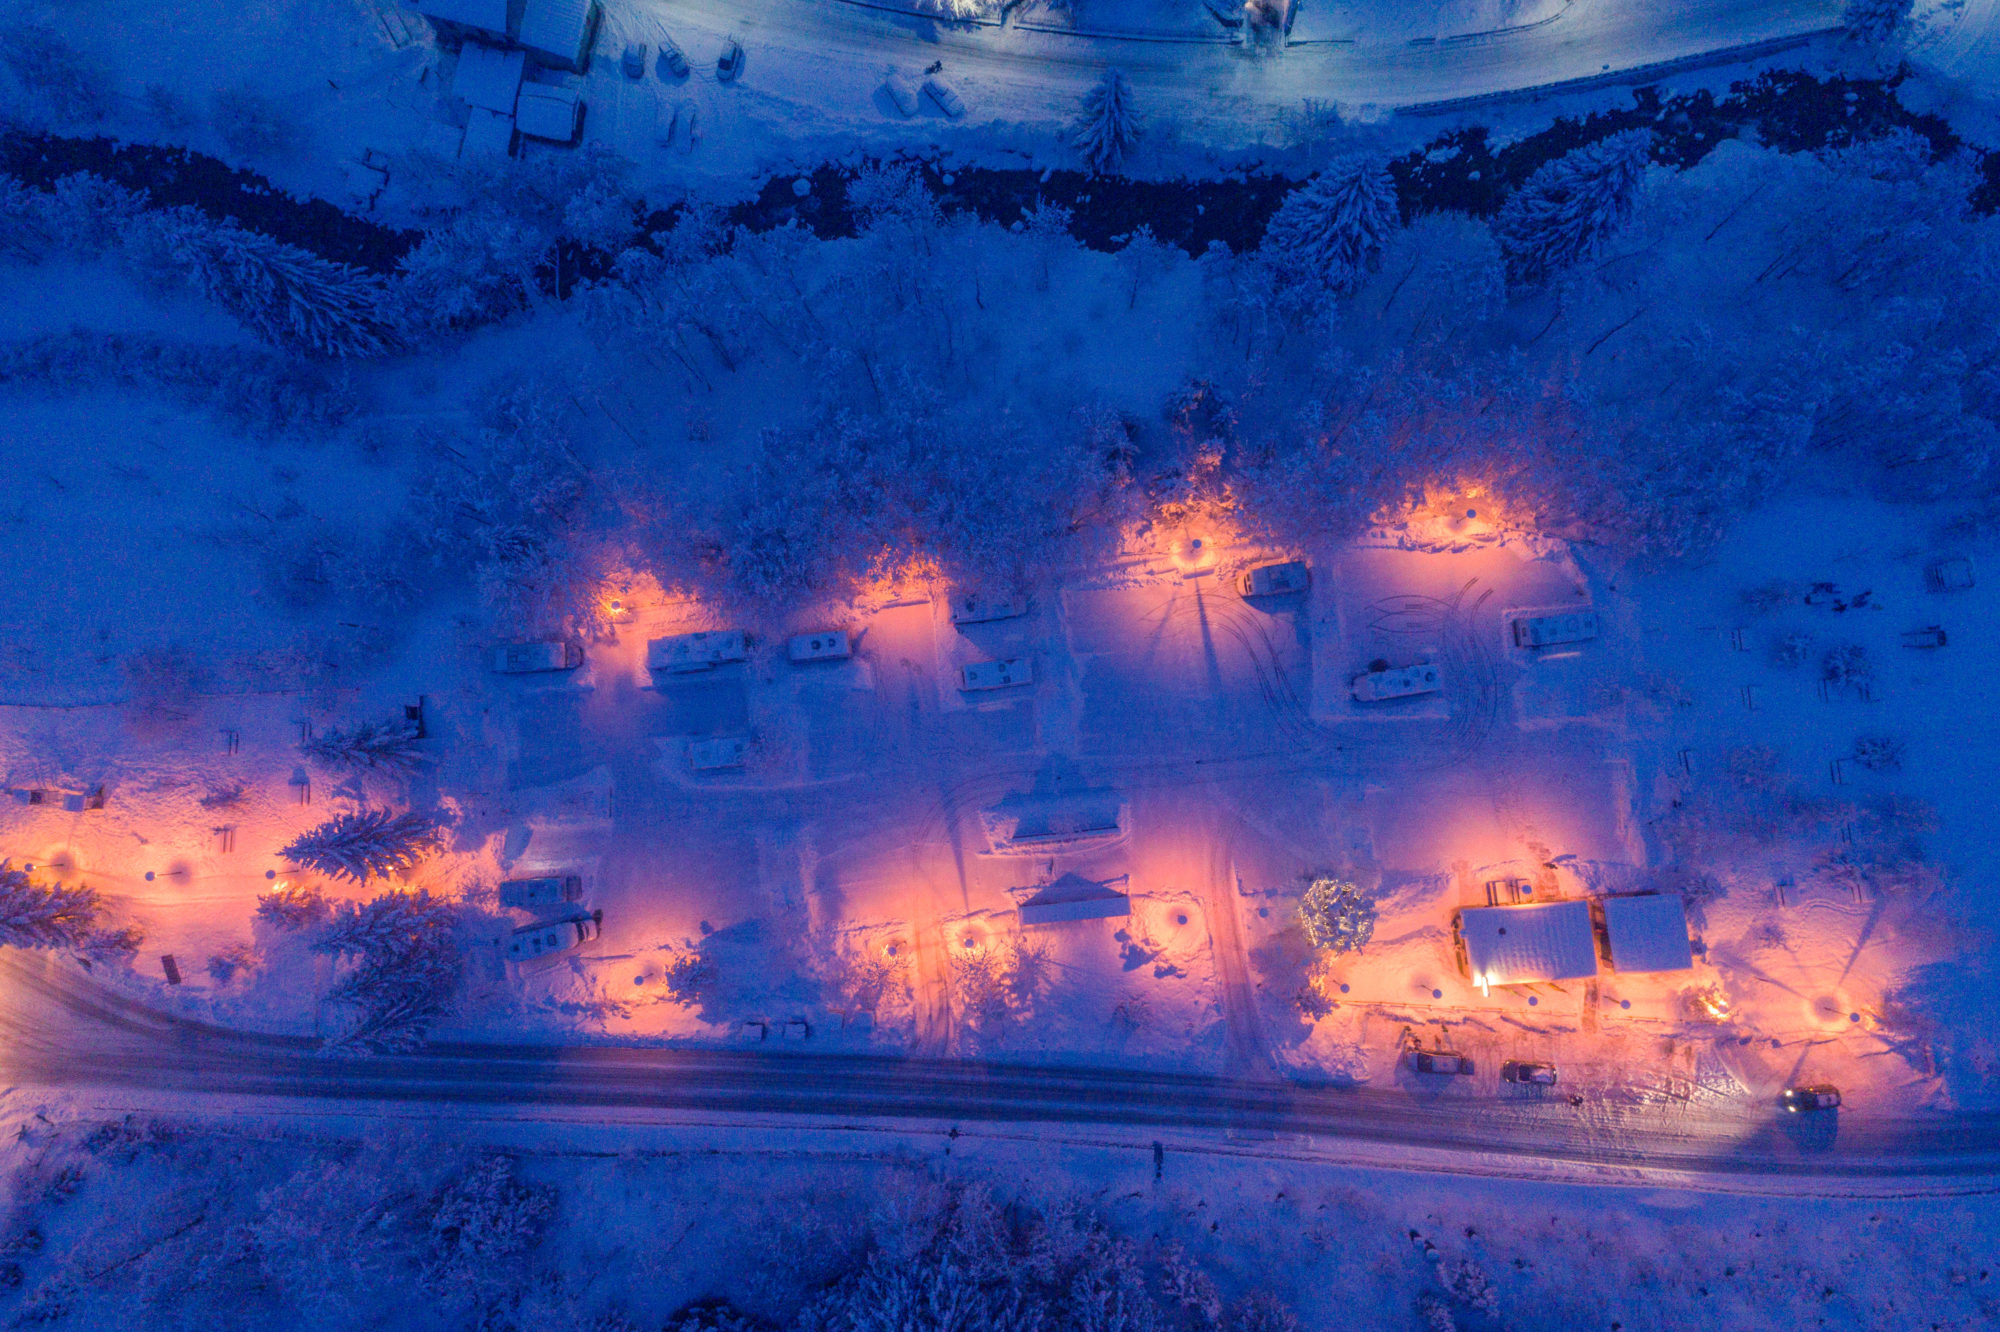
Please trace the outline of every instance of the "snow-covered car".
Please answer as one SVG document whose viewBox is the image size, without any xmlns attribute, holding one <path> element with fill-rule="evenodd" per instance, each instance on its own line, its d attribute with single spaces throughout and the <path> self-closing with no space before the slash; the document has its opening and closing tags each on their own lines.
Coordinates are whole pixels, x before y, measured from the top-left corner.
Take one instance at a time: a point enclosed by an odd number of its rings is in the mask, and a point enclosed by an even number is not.
<svg viewBox="0 0 2000 1332">
<path fill-rule="evenodd" d="M 1842 1103 L 1841 1093 L 1833 1086 L 1824 1084 L 1786 1088 L 1780 1095 L 1780 1105 L 1789 1113 L 1800 1113 L 1838 1109 Z"/>
<path fill-rule="evenodd" d="M 917 92 L 901 77 L 892 74 L 885 79 L 883 86 L 884 93 L 900 115 L 906 118 L 915 116 L 919 108 L 919 100 Z"/>
<path fill-rule="evenodd" d="M 1517 1061 L 1506 1061 L 1501 1067 L 1501 1077 L 1504 1082 L 1545 1086 L 1557 1085 L 1557 1069 L 1553 1064 Z"/>
<path fill-rule="evenodd" d="M 1027 598 L 1019 596 L 997 596 L 975 592 L 956 592 L 951 599 L 951 618 L 954 624 L 982 623 L 1020 617 L 1026 614 L 1029 608 Z"/>
<path fill-rule="evenodd" d="M 656 67 L 662 81 L 678 82 L 688 79 L 690 72 L 689 64 L 677 45 L 667 38 L 662 37 Z"/>
<path fill-rule="evenodd" d="M 739 768 L 745 765 L 750 744 L 748 737 L 734 736 L 730 737 L 715 737 L 691 741 L 688 747 L 689 767 L 695 771 L 713 771 Z"/>
<path fill-rule="evenodd" d="M 966 109 L 963 100 L 951 87 L 935 77 L 925 79 L 922 89 L 948 118 L 955 120 L 964 117 Z"/>
<path fill-rule="evenodd" d="M 741 44 L 732 37 L 717 62 L 717 77 L 720 82 L 733 82 L 741 73 L 746 60 L 745 52 Z"/>
<path fill-rule="evenodd" d="M 1307 591 L 1310 585 L 1310 570 L 1304 561 L 1286 561 L 1257 567 L 1246 571 L 1239 580 L 1239 590 L 1244 597 L 1274 596 Z"/>
<path fill-rule="evenodd" d="M 1351 682 L 1353 698 L 1363 702 L 1377 702 L 1438 692 L 1442 687 L 1441 675 L 1436 664 L 1424 663 L 1403 668 L 1373 670 L 1354 677 Z"/>
<path fill-rule="evenodd" d="M 598 938 L 601 932 L 602 911 L 597 911 L 587 915 L 558 921 L 544 922 L 514 930 L 505 940 L 505 953 L 509 961 L 520 962 L 573 949 Z"/>
<path fill-rule="evenodd" d="M 636 81 L 644 78 L 648 52 L 646 43 L 627 43 L 622 54 L 621 63 L 621 71 L 627 79 Z"/>
<path fill-rule="evenodd" d="M 961 691 L 974 691 L 998 689 L 1035 682 L 1032 658 L 1020 658 L 969 663 L 961 668 Z"/>
<path fill-rule="evenodd" d="M 559 640 L 506 643 L 494 649 L 491 658 L 491 667 L 496 673 L 519 674 L 562 671 L 578 668 L 584 663 L 584 651 L 580 644 Z"/>
<path fill-rule="evenodd" d="M 846 632 L 829 630 L 793 636 L 788 642 L 787 651 L 789 660 L 795 663 L 846 659 L 852 656 L 852 645 Z"/>
<path fill-rule="evenodd" d="M 1592 640 L 1599 635 L 1598 617 L 1594 611 L 1583 611 L 1516 618 L 1511 626 L 1515 646 L 1531 650 L 1546 647 Z"/>
<path fill-rule="evenodd" d="M 1418 1073 L 1449 1075 L 1470 1075 L 1474 1073 L 1474 1061 L 1457 1053 L 1419 1050 L 1411 1052 L 1409 1059 L 1411 1068 Z"/>
<path fill-rule="evenodd" d="M 582 894 L 582 880 L 577 874 L 503 880 L 498 889 L 499 901 L 503 907 L 530 909 L 578 901 Z"/>
</svg>

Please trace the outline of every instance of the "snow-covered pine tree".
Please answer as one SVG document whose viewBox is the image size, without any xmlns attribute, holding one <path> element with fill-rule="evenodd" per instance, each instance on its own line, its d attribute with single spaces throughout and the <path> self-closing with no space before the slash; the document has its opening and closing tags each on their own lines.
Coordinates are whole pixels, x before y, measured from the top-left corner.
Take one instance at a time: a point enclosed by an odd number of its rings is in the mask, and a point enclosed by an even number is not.
<svg viewBox="0 0 2000 1332">
<path fill-rule="evenodd" d="M 463 957 L 457 938 L 458 910 L 451 903 L 421 892 L 384 892 L 365 904 L 341 903 L 313 943 L 313 951 L 337 957 L 358 957 L 359 965 L 332 988 L 327 998 L 357 1010 L 355 1026 L 331 1043 L 333 1048 L 360 1047 L 381 1050 L 407 1050 L 419 1044 L 431 1025 L 450 1008 L 462 977 Z"/>
<path fill-rule="evenodd" d="M 1842 25 L 1851 41 L 1870 46 L 1885 46 L 1901 36 L 1912 15 L 1914 0 L 1848 0 L 1842 15 Z"/>
<path fill-rule="evenodd" d="M 441 824 L 434 815 L 413 811 L 397 814 L 385 809 L 358 811 L 341 815 L 296 838 L 280 852 L 292 862 L 334 877 L 364 882 L 371 877 L 382 877 L 417 864 L 434 845 Z"/>
<path fill-rule="evenodd" d="M 1314 947 L 1335 953 L 1360 950 L 1372 937 L 1376 916 L 1374 904 L 1352 883 L 1328 877 L 1313 879 L 1302 897 L 1298 908 L 1301 924 Z"/>
<path fill-rule="evenodd" d="M 0 944 L 24 948 L 67 948 L 84 946 L 91 938 L 98 905 L 95 890 L 82 886 L 71 887 L 34 881 L 26 871 L 14 868 L 9 860 L 0 860 Z"/>
<path fill-rule="evenodd" d="M 1115 171 L 1138 138 L 1138 124 L 1132 108 L 1128 83 L 1120 68 L 1109 67 L 1098 84 L 1085 96 L 1083 117 L 1076 127 L 1073 140 L 1089 169 L 1095 174 Z"/>
<path fill-rule="evenodd" d="M 301 743 L 299 748 L 308 759 L 329 770 L 362 769 L 406 773 L 419 766 L 426 756 L 419 750 L 415 726 L 401 718 L 385 722 L 362 722 L 349 729 L 334 728 Z"/>
<path fill-rule="evenodd" d="M 1652 135 L 1646 128 L 1622 132 L 1576 149 L 1540 168 L 1510 196 L 1493 222 L 1493 229 L 1503 253 L 1511 280 L 1532 285 L 1590 255 L 1630 217 L 1650 154 Z"/>
<path fill-rule="evenodd" d="M 379 355 L 390 346 L 382 312 L 385 284 L 376 276 L 184 207 L 151 218 L 142 239 L 141 255 L 150 250 L 258 334 L 274 344 L 332 357 Z"/>
<path fill-rule="evenodd" d="M 1333 290 L 1348 293 L 1374 265 L 1386 240 L 1400 222 L 1397 189 L 1384 161 L 1376 156 L 1352 155 L 1336 161 L 1312 181 L 1287 195 L 1267 229 L 1262 248 L 1286 277 L 1317 277 Z"/>
</svg>

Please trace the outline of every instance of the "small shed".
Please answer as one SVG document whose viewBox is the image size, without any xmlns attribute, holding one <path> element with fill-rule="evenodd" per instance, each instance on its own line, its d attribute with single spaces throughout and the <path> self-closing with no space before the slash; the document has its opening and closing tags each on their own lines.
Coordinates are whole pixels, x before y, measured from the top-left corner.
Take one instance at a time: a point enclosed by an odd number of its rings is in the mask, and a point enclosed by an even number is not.
<svg viewBox="0 0 2000 1332">
<path fill-rule="evenodd" d="M 527 0 L 518 29 L 518 41 L 540 64 L 582 74 L 587 68 L 601 12 L 598 0 Z"/>
<path fill-rule="evenodd" d="M 452 83 L 452 93 L 471 107 L 512 118 L 525 71 L 525 54 L 517 49 L 505 50 L 469 40 L 462 49 Z"/>
<path fill-rule="evenodd" d="M 1130 897 L 1075 873 L 1067 873 L 1020 904 L 1018 917 L 1024 926 L 1059 923 L 1130 916 Z"/>
<path fill-rule="evenodd" d="M 1479 986 L 1526 984 L 1593 977 L 1597 972 L 1597 958 L 1589 904 L 1580 900 L 1536 905 L 1469 908 L 1460 911 L 1457 931 L 1463 959 L 1472 981 Z"/>
<path fill-rule="evenodd" d="M 523 135 L 564 144 L 575 142 L 581 127 L 582 102 L 578 93 L 570 89 L 528 84 L 522 88 L 516 109 L 516 127 Z"/>
<path fill-rule="evenodd" d="M 1684 900 L 1679 894 L 1644 894 L 1605 898 L 1602 904 L 1607 942 L 1613 971 L 1624 974 L 1689 970 L 1694 964 Z"/>
</svg>

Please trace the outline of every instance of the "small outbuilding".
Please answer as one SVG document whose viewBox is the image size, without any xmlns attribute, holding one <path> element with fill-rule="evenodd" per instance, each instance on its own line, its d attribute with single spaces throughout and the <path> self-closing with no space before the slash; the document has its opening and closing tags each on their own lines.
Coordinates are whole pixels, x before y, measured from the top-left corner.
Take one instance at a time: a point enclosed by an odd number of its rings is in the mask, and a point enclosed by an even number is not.
<svg viewBox="0 0 2000 1332">
<path fill-rule="evenodd" d="M 512 119 L 524 76 L 525 56 L 519 49 L 505 50 L 469 40 L 462 49 L 452 83 L 452 94 L 476 109 L 482 109 Z"/>
<path fill-rule="evenodd" d="M 1067 873 L 1019 904 L 1019 918 L 1023 926 L 1061 923 L 1130 916 L 1130 896 L 1074 873 Z"/>
<path fill-rule="evenodd" d="M 580 73 L 587 69 L 601 13 L 597 0 L 527 0 L 519 24 L 517 40 L 538 63 L 554 68 Z"/>
<path fill-rule="evenodd" d="M 1694 965 L 1684 900 L 1679 894 L 1644 894 L 1605 898 L 1602 904 L 1606 938 L 1613 972 L 1625 974 L 1687 970 Z"/>
<path fill-rule="evenodd" d="M 413 8 L 424 15 L 441 34 L 455 38 L 476 37 L 505 40 L 510 37 L 519 15 L 520 0 L 462 0 L 410 0 Z"/>
<path fill-rule="evenodd" d="M 1468 908 L 1460 911 L 1456 929 L 1461 956 L 1470 978 L 1484 990 L 1493 985 L 1513 985 L 1587 978 L 1597 974 L 1597 957 L 1589 904 L 1583 900 L 1533 905 Z"/>
</svg>

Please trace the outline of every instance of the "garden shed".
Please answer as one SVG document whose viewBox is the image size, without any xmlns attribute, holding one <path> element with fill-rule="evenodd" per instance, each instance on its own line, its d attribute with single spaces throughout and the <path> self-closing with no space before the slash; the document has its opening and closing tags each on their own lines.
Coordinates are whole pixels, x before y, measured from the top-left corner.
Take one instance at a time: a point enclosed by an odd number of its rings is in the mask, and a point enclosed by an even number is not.
<svg viewBox="0 0 2000 1332">
<path fill-rule="evenodd" d="M 1460 912 L 1456 931 L 1462 959 L 1473 982 L 1484 989 L 1494 985 L 1511 985 L 1588 978 L 1597 973 L 1597 958 L 1589 904 L 1581 900 L 1533 905 L 1468 908 Z"/>
<path fill-rule="evenodd" d="M 1612 969 L 1621 974 L 1687 970 L 1694 965 L 1684 899 L 1677 894 L 1644 894 L 1606 898 L 1601 905 Z"/>
</svg>

